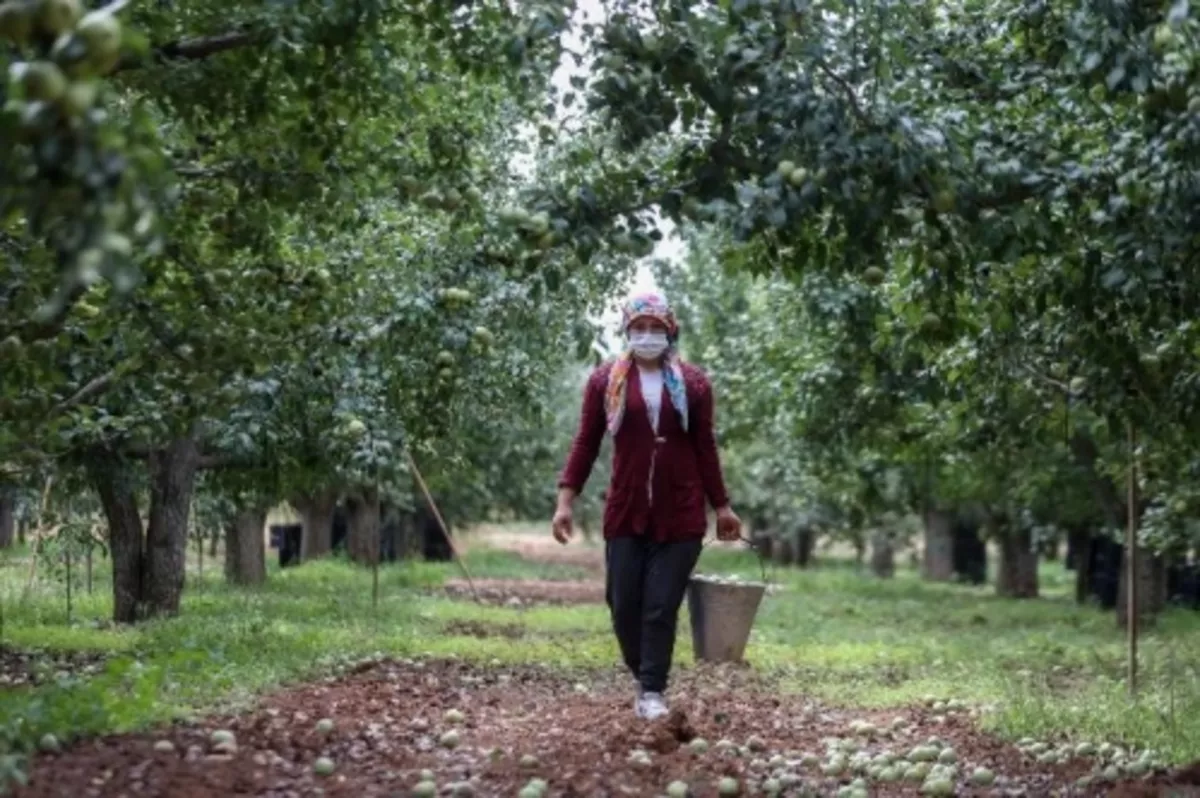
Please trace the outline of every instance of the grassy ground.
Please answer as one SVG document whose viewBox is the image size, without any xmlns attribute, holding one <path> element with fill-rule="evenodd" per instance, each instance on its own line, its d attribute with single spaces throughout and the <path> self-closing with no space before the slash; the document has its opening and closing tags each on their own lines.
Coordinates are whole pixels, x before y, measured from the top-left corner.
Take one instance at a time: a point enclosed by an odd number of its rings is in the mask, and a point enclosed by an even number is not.
<svg viewBox="0 0 1200 798">
<path fill-rule="evenodd" d="M 266 588 L 249 592 L 225 587 L 216 568 L 191 578 L 182 617 L 129 629 L 110 629 L 107 563 L 98 564 L 94 593 L 76 595 L 72 621 L 67 622 L 63 584 L 43 580 L 25 602 L 18 601 L 28 571 L 20 552 L 0 553 L 0 598 L 4 605 L 3 646 L 108 653 L 101 672 L 81 678 L 62 671 L 35 688 L 0 689 L 0 731 L 19 727 L 26 740 L 49 730 L 62 735 L 132 729 L 220 705 L 241 704 L 277 684 L 330 674 L 341 663 L 376 655 L 547 663 L 576 673 L 612 668 L 617 656 L 602 605 L 555 607 L 480 606 L 440 596 L 433 588 L 459 573 L 453 564 L 408 563 L 381 569 L 379 608 L 372 610 L 370 574 L 334 560 L 271 573 Z M 778 674 L 782 690 L 805 691 L 835 702 L 878 706 L 903 704 L 929 696 L 997 704 L 984 723 L 1005 735 L 1101 740 L 1154 748 L 1175 762 L 1200 757 L 1200 614 L 1173 610 L 1141 644 L 1142 700 L 1132 705 L 1124 695 L 1124 640 L 1111 614 L 1074 606 L 1067 596 L 1069 575 L 1056 563 L 1043 567 L 1044 600 L 1000 601 L 986 588 L 926 584 L 904 568 L 893 581 L 874 581 L 842 563 L 810 570 L 774 572 L 785 590 L 765 598 L 747 655 L 755 667 Z M 525 561 L 516 554 L 476 547 L 467 557 L 476 578 L 578 579 L 589 575 L 583 568 Z M 709 549 L 700 570 L 756 576 L 759 567 L 751 554 Z M 678 652 L 680 665 L 691 663 L 687 620 L 682 619 Z"/>
</svg>

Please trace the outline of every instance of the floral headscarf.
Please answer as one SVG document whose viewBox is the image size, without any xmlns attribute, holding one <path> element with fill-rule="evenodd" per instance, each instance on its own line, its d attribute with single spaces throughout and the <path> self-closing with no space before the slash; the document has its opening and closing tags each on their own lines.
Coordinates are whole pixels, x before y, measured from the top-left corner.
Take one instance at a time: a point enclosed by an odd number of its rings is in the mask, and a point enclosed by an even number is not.
<svg viewBox="0 0 1200 798">
<path fill-rule="evenodd" d="M 627 348 L 618 358 L 610 371 L 606 393 L 606 410 L 608 429 L 615 436 L 623 420 L 626 399 L 628 378 L 634 362 L 632 351 Z M 678 332 L 678 325 L 674 314 L 666 300 L 661 294 L 650 292 L 632 296 L 622 308 L 622 328 L 627 331 L 630 325 L 639 318 L 654 318 L 666 326 L 669 336 L 672 340 Z M 683 430 L 688 430 L 688 412 L 686 390 L 680 358 L 673 341 L 664 356 L 663 369 L 663 380 L 672 405 L 679 414 Z"/>
</svg>

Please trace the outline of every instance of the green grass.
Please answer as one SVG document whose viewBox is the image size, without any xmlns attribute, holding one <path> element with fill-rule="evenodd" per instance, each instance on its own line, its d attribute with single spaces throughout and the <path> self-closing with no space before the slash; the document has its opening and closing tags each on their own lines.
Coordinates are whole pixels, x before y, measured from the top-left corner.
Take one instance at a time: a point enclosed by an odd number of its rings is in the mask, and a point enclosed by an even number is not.
<svg viewBox="0 0 1200 798">
<path fill-rule="evenodd" d="M 252 591 L 228 588 L 210 565 L 202 579 L 192 574 L 181 617 L 120 630 L 101 623 L 109 614 L 107 563 L 98 566 L 93 593 L 77 595 L 70 623 L 66 616 L 63 586 L 43 580 L 25 603 L 17 601 L 28 571 L 18 552 L 0 558 L 0 594 L 5 606 L 4 644 L 20 647 L 104 651 L 111 655 L 102 674 L 0 693 L 0 729 L 19 721 L 25 740 L 49 730 L 61 735 L 132 729 L 218 707 L 236 707 L 281 684 L 329 674 L 348 661 L 372 656 L 457 657 L 480 662 L 541 663 L 572 672 L 611 668 L 618 659 L 604 607 L 484 607 L 434 594 L 428 589 L 461 574 L 453 564 L 405 563 L 381 569 L 379 609 L 371 611 L 371 575 L 336 559 L 271 573 L 266 587 Z M 892 580 L 879 582 L 843 565 L 771 572 L 784 590 L 765 597 L 747 655 L 756 667 L 776 675 L 784 688 L 847 704 L 888 707 L 934 696 L 998 705 L 983 723 L 1005 735 L 1104 740 L 1154 748 L 1176 762 L 1197 757 L 1200 745 L 1200 613 L 1172 610 L 1141 643 L 1142 697 L 1130 704 L 1123 680 L 1125 642 L 1112 614 L 1072 604 L 1069 576 L 1058 563 L 1043 566 L 1043 600 L 1011 601 L 994 598 L 990 588 L 927 584 L 905 568 Z M 467 561 L 475 578 L 571 579 L 584 575 L 579 569 L 526 562 L 512 553 L 475 549 Z M 748 553 L 705 550 L 700 570 L 757 576 L 758 561 Z M 685 617 L 677 649 L 680 666 L 692 662 Z"/>
</svg>

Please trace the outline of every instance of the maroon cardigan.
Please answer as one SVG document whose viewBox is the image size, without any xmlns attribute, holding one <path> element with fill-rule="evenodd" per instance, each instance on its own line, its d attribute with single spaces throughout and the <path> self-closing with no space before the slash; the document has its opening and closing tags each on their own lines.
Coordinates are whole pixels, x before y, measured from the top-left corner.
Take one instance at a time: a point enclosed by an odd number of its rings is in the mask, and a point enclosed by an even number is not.
<svg viewBox="0 0 1200 798">
<path fill-rule="evenodd" d="M 704 499 L 715 509 L 729 504 L 713 431 L 713 399 L 711 383 L 701 369 L 685 362 L 682 367 L 688 398 L 689 429 L 685 431 L 664 387 L 659 424 L 659 437 L 656 442 L 635 368 L 630 371 L 623 421 L 614 439 L 611 480 L 604 511 L 603 532 L 606 539 L 650 533 L 658 541 L 677 541 L 704 537 L 708 526 Z M 594 369 L 585 386 L 580 424 L 558 485 L 582 493 L 607 432 L 605 395 L 611 362 Z M 649 485 L 652 455 L 658 447 L 654 468 L 653 503 L 650 496 Z"/>
</svg>

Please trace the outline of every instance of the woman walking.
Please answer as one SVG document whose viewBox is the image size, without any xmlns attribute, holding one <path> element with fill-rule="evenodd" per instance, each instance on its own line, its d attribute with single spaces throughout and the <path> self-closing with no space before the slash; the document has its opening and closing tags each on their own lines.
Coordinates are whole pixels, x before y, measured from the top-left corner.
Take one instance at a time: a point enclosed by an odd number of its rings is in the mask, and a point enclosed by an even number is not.
<svg viewBox="0 0 1200 798">
<path fill-rule="evenodd" d="M 631 297 L 623 308 L 623 328 L 628 347 L 616 360 L 602 365 L 592 372 L 585 386 L 580 424 L 559 482 L 558 502 L 553 521 L 553 536 L 564 545 L 572 535 L 572 502 L 586 484 L 607 431 L 613 438 L 612 474 L 604 511 L 606 597 L 622 657 L 638 683 L 635 711 L 640 718 L 655 719 L 668 713 L 664 697 L 673 654 L 679 610 L 690 577 L 700 554 L 707 527 L 705 500 L 715 509 L 719 539 L 738 540 L 742 524 L 728 502 L 713 430 L 713 398 L 711 384 L 702 370 L 681 360 L 676 349 L 678 329 L 673 312 L 661 294 L 648 293 Z"/>
</svg>

